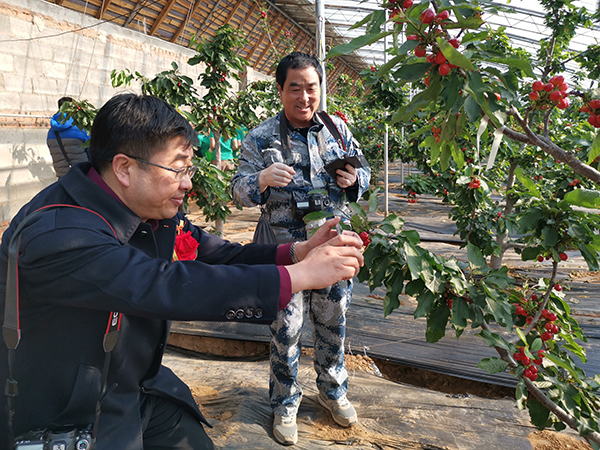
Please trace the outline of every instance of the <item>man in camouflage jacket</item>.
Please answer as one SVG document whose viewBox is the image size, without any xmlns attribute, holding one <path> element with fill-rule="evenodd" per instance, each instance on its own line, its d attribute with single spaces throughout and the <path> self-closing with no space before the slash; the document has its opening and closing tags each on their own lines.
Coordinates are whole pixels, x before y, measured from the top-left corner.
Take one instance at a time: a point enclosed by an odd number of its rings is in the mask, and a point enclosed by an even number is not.
<svg viewBox="0 0 600 450">
<path fill-rule="evenodd" d="M 338 215 L 345 209 L 344 201 L 355 201 L 367 190 L 370 179 L 370 167 L 356 169 L 350 165 L 336 172 L 336 179 L 332 178 L 324 168 L 328 163 L 346 156 L 363 156 L 359 146 L 344 122 L 336 117 L 332 118 L 343 143 L 339 142 L 316 112 L 319 105 L 322 74 L 319 61 L 308 55 L 295 52 L 282 59 L 276 71 L 276 78 L 284 110 L 249 132 L 242 144 L 238 171 L 232 181 L 232 194 L 237 204 L 249 207 L 262 204 L 279 243 L 303 241 L 307 239 L 306 223 L 293 210 L 292 204 L 308 200 L 310 190 L 325 190 L 332 202 L 331 213 Z M 331 412 L 336 423 L 348 427 L 357 422 L 357 414 L 346 398 L 348 375 L 344 364 L 345 314 L 351 300 L 352 281 L 341 281 L 327 290 L 305 291 L 294 294 L 288 307 L 278 313 L 278 318 L 271 324 L 271 357 L 270 400 L 274 413 L 273 435 L 281 444 L 290 445 L 297 442 L 296 416 L 301 401 L 302 391 L 296 380 L 300 351 L 300 340 L 305 309 L 309 314 L 314 330 L 314 365 L 317 373 L 318 401 Z"/>
</svg>

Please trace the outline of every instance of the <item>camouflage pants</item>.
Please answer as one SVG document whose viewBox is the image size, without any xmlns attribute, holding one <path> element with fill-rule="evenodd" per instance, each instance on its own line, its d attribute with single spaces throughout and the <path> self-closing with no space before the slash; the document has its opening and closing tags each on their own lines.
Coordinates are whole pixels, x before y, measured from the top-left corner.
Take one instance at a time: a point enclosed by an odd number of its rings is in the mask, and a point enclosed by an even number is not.
<svg viewBox="0 0 600 450">
<path fill-rule="evenodd" d="M 317 376 L 317 389 L 330 398 L 339 398 L 346 394 L 348 386 L 348 375 L 344 362 L 344 343 L 346 331 L 346 312 L 350 304 L 352 292 L 352 282 L 342 281 L 332 286 L 330 292 L 324 295 L 314 291 L 302 291 L 293 295 L 288 307 L 278 313 L 278 317 L 270 326 L 271 335 L 270 362 L 271 369 L 269 390 L 271 406 L 275 414 L 285 416 L 297 414 L 302 395 L 302 387 L 296 382 L 300 353 L 300 344 L 305 312 L 307 311 L 313 326 L 314 366 Z"/>
</svg>

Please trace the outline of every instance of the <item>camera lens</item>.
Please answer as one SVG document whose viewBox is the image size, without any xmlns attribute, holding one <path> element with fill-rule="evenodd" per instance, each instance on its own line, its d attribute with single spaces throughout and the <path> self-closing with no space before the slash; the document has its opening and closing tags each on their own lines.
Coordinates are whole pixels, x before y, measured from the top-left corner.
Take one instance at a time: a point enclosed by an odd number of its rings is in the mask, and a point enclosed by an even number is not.
<svg viewBox="0 0 600 450">
<path fill-rule="evenodd" d="M 86 450 L 90 448 L 90 442 L 86 437 L 79 439 L 76 445 L 76 449 L 79 450 Z"/>
</svg>

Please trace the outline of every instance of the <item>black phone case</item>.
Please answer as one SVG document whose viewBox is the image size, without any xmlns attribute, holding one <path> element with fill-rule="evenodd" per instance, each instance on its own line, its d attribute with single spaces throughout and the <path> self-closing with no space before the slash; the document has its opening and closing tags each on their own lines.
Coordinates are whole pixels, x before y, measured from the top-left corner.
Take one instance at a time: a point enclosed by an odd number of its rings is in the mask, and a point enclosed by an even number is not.
<svg viewBox="0 0 600 450">
<path fill-rule="evenodd" d="M 338 176 L 336 172 L 339 169 L 345 170 L 346 163 L 350 165 L 355 168 L 360 168 L 364 166 L 366 162 L 363 155 L 358 156 L 348 156 L 333 161 L 324 166 L 325 169 L 330 176 L 334 179 Z"/>
</svg>

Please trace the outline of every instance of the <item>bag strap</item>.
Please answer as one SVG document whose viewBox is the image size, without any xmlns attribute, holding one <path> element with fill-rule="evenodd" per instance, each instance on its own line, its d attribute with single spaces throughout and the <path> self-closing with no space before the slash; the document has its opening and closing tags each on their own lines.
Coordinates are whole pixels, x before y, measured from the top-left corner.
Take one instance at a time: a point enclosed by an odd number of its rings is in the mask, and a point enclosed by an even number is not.
<svg viewBox="0 0 600 450">
<path fill-rule="evenodd" d="M 55 136 L 58 143 L 61 151 L 69 167 L 73 166 L 69 158 L 68 157 L 61 138 L 58 132 L 56 131 L 54 131 Z"/>
<path fill-rule="evenodd" d="M 65 208 L 75 208 L 94 213 L 107 223 L 116 237 L 115 231 L 104 217 L 92 210 L 74 205 L 58 204 L 56 205 L 48 205 L 38 209 L 26 216 L 16 228 L 8 244 L 7 278 L 6 283 L 4 320 L 2 333 L 5 343 L 8 348 L 8 376 L 5 388 L 5 393 L 7 400 L 9 436 L 11 446 L 14 439 L 13 424 L 15 412 L 15 398 L 18 394 L 18 384 L 14 377 L 15 353 L 21 338 L 19 311 L 18 259 L 21 241 L 21 232 L 31 222 L 33 218 L 46 211 Z M 91 434 L 93 442 L 95 441 L 101 408 L 100 404 L 106 393 L 106 384 L 111 352 L 117 343 L 121 322 L 121 313 L 111 312 L 106 332 L 104 336 L 103 347 L 106 354 L 101 376 L 101 395 L 96 405 L 94 426 Z"/>
<path fill-rule="evenodd" d="M 343 139 L 339 130 L 329 115 L 324 111 L 319 111 L 317 113 L 332 135 L 339 145 L 343 150 L 346 155 L 347 150 Z"/>
</svg>

